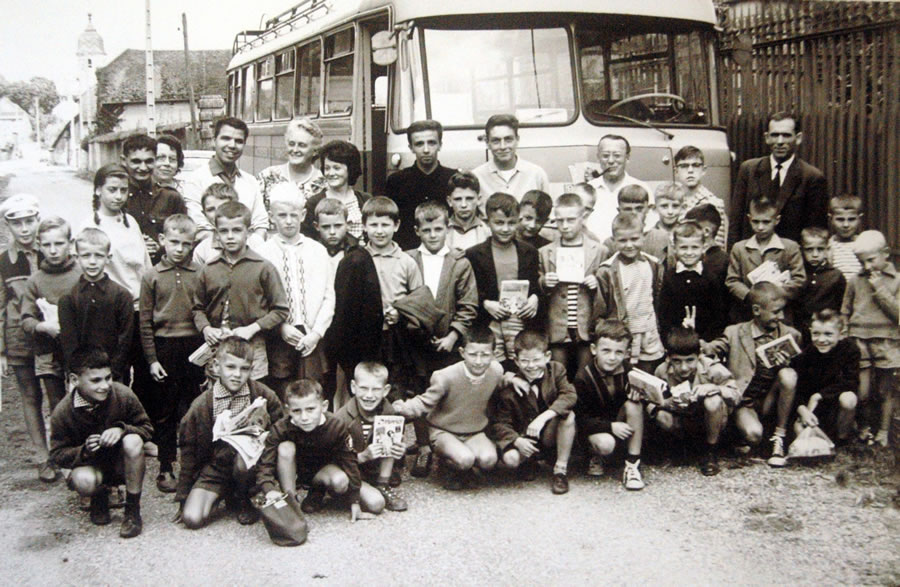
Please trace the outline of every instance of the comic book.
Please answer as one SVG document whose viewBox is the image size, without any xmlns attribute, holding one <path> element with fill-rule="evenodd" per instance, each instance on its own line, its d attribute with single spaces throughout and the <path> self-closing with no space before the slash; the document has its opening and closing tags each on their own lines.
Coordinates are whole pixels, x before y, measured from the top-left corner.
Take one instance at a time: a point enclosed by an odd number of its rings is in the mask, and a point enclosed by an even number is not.
<svg viewBox="0 0 900 587">
<path fill-rule="evenodd" d="M 226 410 L 217 417 L 213 427 L 213 441 L 223 440 L 233 446 L 244 461 L 248 469 L 254 466 L 263 452 L 265 441 L 269 433 L 270 418 L 266 407 L 267 399 L 258 396 L 250 405 L 236 415 L 232 415 L 231 410 Z"/>
<path fill-rule="evenodd" d="M 389 454 L 394 443 L 402 443 L 403 439 L 404 423 L 405 421 L 403 416 L 393 415 L 375 415 L 373 422 L 373 439 L 372 444 L 381 444 L 384 448 L 386 454 Z"/>
<path fill-rule="evenodd" d="M 755 352 L 762 363 L 766 368 L 771 368 L 775 360 L 775 353 L 780 350 L 787 354 L 790 359 L 799 354 L 801 350 L 798 344 L 789 333 L 775 340 L 757 347 Z"/>
</svg>

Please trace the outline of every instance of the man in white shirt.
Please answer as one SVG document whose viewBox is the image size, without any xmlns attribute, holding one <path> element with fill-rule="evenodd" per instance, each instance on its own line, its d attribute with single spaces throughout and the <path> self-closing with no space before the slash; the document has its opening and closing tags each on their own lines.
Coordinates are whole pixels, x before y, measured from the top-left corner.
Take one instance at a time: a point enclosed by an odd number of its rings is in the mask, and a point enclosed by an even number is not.
<svg viewBox="0 0 900 587">
<path fill-rule="evenodd" d="M 480 183 L 480 200 L 479 207 L 483 210 L 484 201 L 493 193 L 502 192 L 512 195 L 519 202 L 525 193 L 531 190 L 540 190 L 549 193 L 550 183 L 546 171 L 537 165 L 522 159 L 517 154 L 519 121 L 515 116 L 508 114 L 498 114 L 490 117 L 485 126 L 485 135 L 490 153 L 489 160 L 472 170 Z"/>
<path fill-rule="evenodd" d="M 268 217 L 258 183 L 254 176 L 239 169 L 237 163 L 243 153 L 249 130 L 246 124 L 240 119 L 230 117 L 217 120 L 215 124 L 214 155 L 207 165 L 201 166 L 185 178 L 184 199 L 190 216 L 198 226 L 198 240 L 211 235 L 213 229 L 203 212 L 201 202 L 202 196 L 207 187 L 213 183 L 226 183 L 232 186 L 238 194 L 238 200 L 251 210 L 251 231 L 264 237 L 269 225 Z"/>
<path fill-rule="evenodd" d="M 611 224 L 618 211 L 618 193 L 624 187 L 630 185 L 639 185 L 648 192 L 650 209 L 646 217 L 645 228 L 655 226 L 658 220 L 658 216 L 653 208 L 654 202 L 654 193 L 648 184 L 628 174 L 627 169 L 631 151 L 630 143 L 622 136 L 609 134 L 603 136 L 598 143 L 597 152 L 598 160 L 603 167 L 599 177 L 592 177 L 591 170 L 587 170 L 585 180 L 597 190 L 594 209 L 585 221 L 585 227 L 602 241 L 612 236 Z"/>
</svg>

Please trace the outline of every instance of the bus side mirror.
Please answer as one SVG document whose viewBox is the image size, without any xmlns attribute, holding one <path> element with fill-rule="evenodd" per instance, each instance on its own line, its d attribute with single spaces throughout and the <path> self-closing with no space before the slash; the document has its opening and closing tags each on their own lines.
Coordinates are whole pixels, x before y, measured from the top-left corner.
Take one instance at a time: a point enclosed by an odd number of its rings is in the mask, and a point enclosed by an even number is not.
<svg viewBox="0 0 900 587">
<path fill-rule="evenodd" d="M 395 32 L 390 31 L 380 31 L 372 36 L 371 40 L 372 50 L 372 59 L 375 64 L 381 66 L 387 66 L 395 63 L 398 57 L 396 38 Z"/>
</svg>

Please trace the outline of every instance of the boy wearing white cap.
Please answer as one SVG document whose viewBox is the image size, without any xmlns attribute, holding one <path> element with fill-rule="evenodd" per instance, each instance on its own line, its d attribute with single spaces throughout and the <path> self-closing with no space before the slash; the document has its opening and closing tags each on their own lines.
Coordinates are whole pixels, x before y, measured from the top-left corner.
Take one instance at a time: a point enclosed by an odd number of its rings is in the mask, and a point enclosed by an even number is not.
<svg viewBox="0 0 900 587">
<path fill-rule="evenodd" d="M 289 319 L 280 326 L 279 333 L 270 338 L 268 347 L 269 363 L 269 385 L 284 402 L 283 392 L 289 382 L 302 378 L 321 380 L 326 370 L 326 360 L 319 342 L 332 322 L 334 311 L 334 269 L 327 251 L 323 245 L 303 235 L 300 230 L 306 214 L 306 200 L 293 182 L 282 182 L 271 187 L 269 191 L 269 219 L 276 232 L 256 248 L 259 254 L 275 266 L 288 298 L 289 306 Z"/>
<path fill-rule="evenodd" d="M 38 270 L 39 256 L 36 245 L 36 233 L 40 221 L 38 200 L 30 194 L 14 194 L 0 204 L 0 215 L 6 223 L 13 240 L 0 257 L 0 276 L 3 280 L 3 285 L 0 289 L 0 372 L 5 372 L 11 367 L 22 397 L 26 428 L 40 460 L 39 477 L 42 481 L 51 482 L 56 480 L 59 474 L 49 459 L 44 421 L 42 411 L 42 390 L 35 374 L 33 351 L 21 325 L 21 304 L 27 280 L 31 274 Z"/>
</svg>

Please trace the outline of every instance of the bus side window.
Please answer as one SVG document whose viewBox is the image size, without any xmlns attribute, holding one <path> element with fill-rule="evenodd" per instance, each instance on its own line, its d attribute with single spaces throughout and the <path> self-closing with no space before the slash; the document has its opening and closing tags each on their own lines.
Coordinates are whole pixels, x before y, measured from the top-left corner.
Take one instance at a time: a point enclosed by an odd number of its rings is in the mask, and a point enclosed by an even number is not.
<svg viewBox="0 0 900 587">
<path fill-rule="evenodd" d="M 294 113 L 298 116 L 318 117 L 319 113 L 321 77 L 321 43 L 318 39 L 298 49 L 297 66 L 296 70 L 297 76 Z"/>
<path fill-rule="evenodd" d="M 325 40 L 324 64 L 325 68 L 325 114 L 338 114 L 349 113 L 352 108 L 354 40 L 354 28 L 348 28 L 329 36 Z"/>
</svg>

